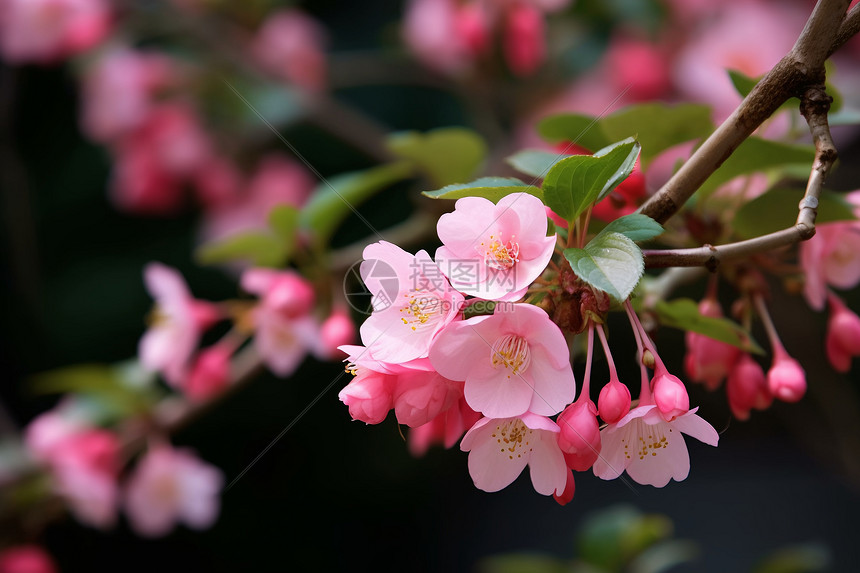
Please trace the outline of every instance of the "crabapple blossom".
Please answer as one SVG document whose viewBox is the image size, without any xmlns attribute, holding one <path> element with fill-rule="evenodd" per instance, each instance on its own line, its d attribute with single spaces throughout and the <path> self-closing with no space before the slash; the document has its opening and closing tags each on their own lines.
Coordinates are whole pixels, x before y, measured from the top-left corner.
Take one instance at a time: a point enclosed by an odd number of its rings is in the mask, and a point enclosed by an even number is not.
<svg viewBox="0 0 860 573">
<path fill-rule="evenodd" d="M 478 197 L 467 197 L 457 200 L 454 211 L 441 216 L 437 225 L 437 232 L 443 244 L 436 252 L 437 263 L 456 289 L 463 293 L 490 300 L 514 301 L 522 297 L 531 283 L 543 272 L 552 256 L 556 240 L 556 235 L 547 236 L 547 215 L 543 204 L 537 197 L 524 193 L 513 193 L 504 197 L 495 205 L 489 200 Z M 465 266 L 467 272 L 457 272 Z"/>
<path fill-rule="evenodd" d="M 159 444 L 150 449 L 138 463 L 126 484 L 124 503 L 131 527 L 139 535 L 147 537 L 157 537 L 165 535 L 171 531 L 177 522 L 182 522 L 194 529 L 206 529 L 214 523 L 219 511 L 219 493 L 223 485 L 223 475 L 217 468 L 202 461 L 188 450 L 173 448 L 166 444 Z"/>
<path fill-rule="evenodd" d="M 263 361 L 271 371 L 280 376 L 288 376 L 293 373 L 308 352 L 313 350 L 318 344 L 319 328 L 311 312 L 315 296 L 312 286 L 296 272 L 251 268 L 244 272 L 240 281 L 243 289 L 262 298 L 251 314 L 255 332 L 254 343 Z"/>
<path fill-rule="evenodd" d="M 772 396 L 786 402 L 798 402 L 806 392 L 807 385 L 805 372 L 798 362 L 792 358 L 783 350 L 777 349 L 774 354 L 774 361 L 767 375 L 768 388 Z"/>
<path fill-rule="evenodd" d="M 431 343 L 441 330 L 458 316 L 464 300 L 462 295 L 450 287 L 438 266 L 424 250 L 413 255 L 388 242 L 381 241 L 365 247 L 360 270 L 362 278 L 372 295 L 373 312 L 360 327 L 361 340 L 375 359 L 391 363 L 402 363 L 428 356 Z"/>
<path fill-rule="evenodd" d="M 590 468 L 599 455 L 601 447 L 599 425 L 597 418 L 597 408 L 590 399 L 580 399 L 569 406 L 558 416 L 557 423 L 560 429 L 558 440 L 559 447 L 564 453 L 567 466 L 576 471 L 584 471 Z"/>
<path fill-rule="evenodd" d="M 455 382 L 445 378 L 435 371 L 414 370 L 397 375 L 396 382 L 392 396 L 395 413 L 398 423 L 413 427 L 418 427 L 428 423 L 437 417 L 441 413 L 451 408 L 463 396 L 462 383 Z"/>
<path fill-rule="evenodd" d="M 393 388 L 397 378 L 393 375 L 367 369 L 363 369 L 349 384 L 340 391 L 338 397 L 349 409 L 349 413 L 353 420 L 359 420 L 369 424 L 378 424 L 382 422 L 393 407 Z"/>
<path fill-rule="evenodd" d="M 356 331 L 355 326 L 347 311 L 343 308 L 337 307 L 332 313 L 323 323 L 320 329 L 320 337 L 317 354 L 321 357 L 331 359 L 338 355 L 338 347 L 348 345 L 354 341 L 356 336 Z"/>
<path fill-rule="evenodd" d="M 614 378 L 601 389 L 598 400 L 598 409 L 600 417 L 607 423 L 616 423 L 630 411 L 631 401 L 631 394 L 629 388 L 618 380 Z"/>
<path fill-rule="evenodd" d="M 682 481 L 688 476 L 690 467 L 689 454 L 682 434 L 686 434 L 712 446 L 717 446 L 719 436 L 712 426 L 696 414 L 697 407 L 667 422 L 653 403 L 632 409 L 626 416 L 616 423 L 607 425 L 601 432 L 602 449 L 601 455 L 593 466 L 594 475 L 605 480 L 618 478 L 625 470 L 636 483 L 663 488 L 671 479 Z"/>
<path fill-rule="evenodd" d="M 825 305 L 828 285 L 842 289 L 854 288 L 860 281 L 860 225 L 853 222 L 836 222 L 817 225 L 814 237 L 800 244 L 800 262 L 806 277 L 804 293 L 809 305 L 816 310 L 822 310 Z"/>
<path fill-rule="evenodd" d="M 668 372 L 662 362 L 658 361 L 652 383 L 652 391 L 653 399 L 659 411 L 668 422 L 689 411 L 689 397 L 682 381 L 677 377 Z"/>
<path fill-rule="evenodd" d="M 58 569 L 49 554 L 41 547 L 34 545 L 23 545 L 10 547 L 0 551 L 0 573 L 57 573 Z"/>
<path fill-rule="evenodd" d="M 254 57 L 262 67 L 272 74 L 308 91 L 317 92 L 324 90 L 326 82 L 325 33 L 321 25 L 314 19 L 297 9 L 285 9 L 272 12 L 263 23 L 254 40 L 251 49 Z"/>
<path fill-rule="evenodd" d="M 230 381 L 230 372 L 232 349 L 222 345 L 215 345 L 201 351 L 194 362 L 187 380 L 184 385 L 184 392 L 191 400 L 200 402 L 208 400 L 223 391 L 228 385 Z"/>
<path fill-rule="evenodd" d="M 555 415 L 572 401 L 575 395 L 575 382 L 569 359 L 569 352 L 563 334 L 542 309 L 528 304 L 502 305 L 498 304 L 493 315 L 476 317 L 450 324 L 439 334 L 430 350 L 430 363 L 446 378 L 465 381 L 464 392 L 467 401 L 472 408 L 490 418 L 506 418 L 520 415 L 527 411 L 540 415 Z"/>
<path fill-rule="evenodd" d="M 733 414 L 738 420 L 745 420 L 749 418 L 751 408 L 763 410 L 769 407 L 773 399 L 768 388 L 767 380 L 763 369 L 749 354 L 743 353 L 733 367 L 729 374 L 726 386 L 726 391 L 729 404 Z"/>
<path fill-rule="evenodd" d="M 418 457 L 423 455 L 433 443 L 440 443 L 446 448 L 451 448 L 463 436 L 464 432 L 473 426 L 482 416 L 470 408 L 465 399 L 461 397 L 453 406 L 441 412 L 434 418 L 426 424 L 414 428 L 408 433 L 409 450 L 412 455 Z"/>
<path fill-rule="evenodd" d="M 854 356 L 860 355 L 860 318 L 853 312 L 835 295 L 829 294 L 828 298 L 830 303 L 831 311 L 827 326 L 826 347 L 827 356 L 832 366 L 839 372 L 849 372 L 851 365 L 851 361 Z"/>
<path fill-rule="evenodd" d="M 175 386 L 180 386 L 187 374 L 191 358 L 199 342 L 202 333 L 218 319 L 218 311 L 211 303 L 197 300 L 193 297 L 179 272 L 160 263 L 149 263 L 144 270 L 144 277 L 147 290 L 155 299 L 155 308 L 151 325 L 141 339 L 139 345 L 139 358 L 144 369 L 162 374 L 167 382 Z"/>
<path fill-rule="evenodd" d="M 703 383 L 710 390 L 716 390 L 722 381 L 733 368 L 741 352 L 737 347 L 688 330 L 685 336 L 687 351 L 684 364 L 686 373 L 692 381 Z M 716 299 L 708 297 L 699 302 L 699 311 L 702 316 L 718 318 L 724 316 Z"/>
<path fill-rule="evenodd" d="M 109 31 L 111 23 L 110 4 L 104 0 L 0 0 L 0 53 L 8 61 L 14 63 L 36 62 L 46 63 L 87 50 L 102 40 Z"/>
<path fill-rule="evenodd" d="M 470 474 L 476 487 L 487 492 L 499 491 L 513 482 L 528 464 L 532 483 L 536 491 L 543 495 L 564 494 L 569 472 L 557 441 L 558 426 L 548 418 L 527 412 L 516 417 L 498 418 L 483 417 L 468 431 L 461 442 L 461 450 L 469 452 L 468 465 Z"/>
</svg>

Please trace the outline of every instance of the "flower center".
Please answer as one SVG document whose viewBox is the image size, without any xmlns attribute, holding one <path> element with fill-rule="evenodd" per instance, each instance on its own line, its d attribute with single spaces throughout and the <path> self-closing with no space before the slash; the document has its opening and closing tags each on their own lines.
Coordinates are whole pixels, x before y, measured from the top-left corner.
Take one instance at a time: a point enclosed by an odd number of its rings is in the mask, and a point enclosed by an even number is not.
<svg viewBox="0 0 860 573">
<path fill-rule="evenodd" d="M 497 368 L 501 366 L 509 370 L 507 377 L 509 378 L 513 375 L 517 375 L 526 370 L 530 363 L 530 351 L 527 341 L 518 335 L 510 334 L 497 339 L 492 348 L 492 353 L 491 358 L 493 367 Z"/>
<path fill-rule="evenodd" d="M 507 453 L 510 460 L 514 460 L 515 454 L 517 458 L 521 458 L 524 453 L 528 453 L 532 452 L 533 448 L 530 444 L 532 437 L 533 430 L 529 429 L 519 418 L 515 420 L 505 422 L 498 425 L 492 435 L 496 439 L 502 453 Z M 528 452 L 523 449 L 528 447 Z"/>
<path fill-rule="evenodd" d="M 415 332 L 435 326 L 435 323 L 442 313 L 443 308 L 443 304 L 436 294 L 426 291 L 421 291 L 417 290 L 403 295 L 406 300 L 404 306 L 399 309 L 402 323 Z"/>
<path fill-rule="evenodd" d="M 519 246 L 514 240 L 513 234 L 507 243 L 503 243 L 492 234 L 487 242 L 482 242 L 478 248 L 479 253 L 483 255 L 485 264 L 490 268 L 498 270 L 506 270 L 512 267 L 518 262 Z"/>
<path fill-rule="evenodd" d="M 664 449 L 668 447 L 668 442 L 665 432 L 664 424 L 647 425 L 640 420 L 636 420 L 630 424 L 634 431 L 630 432 L 622 441 L 624 445 L 624 450 L 625 458 L 629 460 L 633 456 L 637 456 L 641 461 L 648 456 L 656 457 L 660 449 Z M 670 427 L 669 432 L 673 432 Z"/>
</svg>

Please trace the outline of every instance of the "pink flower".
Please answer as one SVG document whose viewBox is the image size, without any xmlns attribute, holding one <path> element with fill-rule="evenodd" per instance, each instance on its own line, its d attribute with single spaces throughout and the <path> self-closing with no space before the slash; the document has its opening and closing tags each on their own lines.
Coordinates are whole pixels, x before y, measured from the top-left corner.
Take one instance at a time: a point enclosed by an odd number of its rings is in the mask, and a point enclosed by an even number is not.
<svg viewBox="0 0 860 573">
<path fill-rule="evenodd" d="M 271 371 L 280 376 L 289 376 L 299 365 L 307 353 L 317 347 L 319 335 L 318 325 L 311 314 L 315 297 L 313 287 L 303 278 L 295 272 L 253 268 L 242 273 L 241 284 L 243 289 L 261 297 L 261 302 L 253 312 L 255 332 L 254 343 L 261 357 Z"/>
<path fill-rule="evenodd" d="M 631 401 L 631 394 L 629 388 L 618 380 L 611 380 L 601 389 L 598 400 L 598 408 L 600 416 L 604 421 L 611 424 L 617 422 L 626 415 L 630 411 Z"/>
<path fill-rule="evenodd" d="M 749 418 L 751 409 L 764 410 L 770 406 L 773 398 L 770 393 L 764 371 L 760 365 L 747 353 L 743 353 L 737 361 L 729 375 L 726 388 L 727 396 L 731 410 L 735 417 L 740 420 L 745 420 Z"/>
<path fill-rule="evenodd" d="M 773 364 L 767 375 L 768 388 L 772 396 L 786 402 L 798 402 L 804 395 L 807 387 L 805 373 L 800 364 L 783 351 L 775 351 Z"/>
<path fill-rule="evenodd" d="M 197 300 L 193 297 L 179 272 L 159 263 L 149 263 L 144 270 L 144 277 L 147 289 L 155 299 L 156 304 L 151 325 L 139 343 L 139 356 L 142 366 L 147 370 L 161 373 L 170 384 L 178 387 L 186 377 L 191 358 L 199 342 L 202 333 L 218 319 L 218 312 L 211 303 Z"/>
<path fill-rule="evenodd" d="M 567 466 L 576 471 L 585 471 L 591 467 L 599 455 L 601 447 L 599 425 L 597 418 L 597 409 L 592 401 L 588 399 L 581 399 L 566 408 L 558 417 L 557 422 L 560 429 L 558 440 L 559 447 L 564 453 Z"/>
<path fill-rule="evenodd" d="M 473 426 L 482 416 L 470 408 L 464 398 L 460 397 L 456 404 L 441 412 L 434 418 L 426 424 L 414 428 L 408 433 L 409 450 L 412 455 L 418 457 L 423 456 L 433 443 L 440 443 L 446 448 L 451 448 L 463 436 L 464 432 Z"/>
<path fill-rule="evenodd" d="M 230 378 L 232 349 L 218 344 L 201 351 L 195 361 L 184 387 L 185 394 L 193 401 L 198 402 L 205 401 L 219 394 L 230 384 Z"/>
<path fill-rule="evenodd" d="M 526 412 L 519 416 L 499 419 L 482 418 L 467 432 L 461 443 L 461 450 L 469 452 L 468 464 L 470 474 L 476 487 L 487 492 L 499 491 L 513 482 L 528 464 L 532 482 L 536 491 L 543 495 L 562 494 L 566 487 L 569 471 L 557 442 L 558 426 L 548 418 Z"/>
<path fill-rule="evenodd" d="M 850 289 L 860 283 L 860 225 L 853 222 L 835 222 L 817 225 L 815 236 L 800 244 L 800 263 L 806 275 L 805 289 L 804 293 L 810 306 L 817 310 L 823 310 L 827 296 L 827 284 L 840 289 Z"/>
<path fill-rule="evenodd" d="M 391 363 L 403 363 L 414 359 L 427 357 L 432 341 L 443 328 L 458 316 L 463 304 L 463 297 L 450 286 L 438 267 L 424 250 L 413 256 L 389 242 L 381 241 L 366 247 L 363 252 L 364 260 L 361 265 L 361 276 L 372 295 L 373 312 L 360 327 L 361 339 L 375 359 Z"/>
<path fill-rule="evenodd" d="M 684 364 L 687 375 L 695 382 L 702 382 L 710 390 L 716 390 L 722 381 L 733 368 L 741 352 L 737 347 L 711 338 L 704 335 L 688 331 L 685 336 L 687 351 Z M 724 316 L 719 304 L 714 298 L 704 298 L 699 305 L 699 311 L 703 316 L 718 318 Z"/>
<path fill-rule="evenodd" d="M 203 233 L 206 240 L 222 239 L 242 232 L 266 229 L 269 213 L 276 205 L 288 205 L 300 208 L 306 201 L 314 187 L 314 180 L 308 171 L 300 164 L 279 154 L 270 154 L 260 161 L 254 174 L 244 191 L 233 198 L 218 205 L 207 213 Z"/>
<path fill-rule="evenodd" d="M 320 330 L 320 345 L 317 353 L 321 358 L 328 359 L 332 359 L 338 356 L 338 347 L 348 345 L 355 341 L 356 335 L 356 329 L 354 324 L 347 311 L 343 308 L 336 308 L 328 318 L 323 323 Z"/>
<path fill-rule="evenodd" d="M 652 384 L 653 400 L 661 414 L 668 422 L 689 411 L 689 397 L 682 381 L 667 371 L 660 361 L 658 360 Z"/>
<path fill-rule="evenodd" d="M 557 492 L 553 494 L 553 498 L 559 505 L 564 506 L 572 501 L 575 493 L 575 480 L 573 471 L 568 471 L 566 484 L 564 489 L 561 493 Z"/>
<path fill-rule="evenodd" d="M 609 46 L 605 61 L 610 71 L 614 87 L 619 91 L 629 90 L 631 98 L 637 101 L 645 101 L 663 98 L 671 89 L 671 81 L 669 69 L 669 58 L 659 46 L 646 41 L 625 37 L 614 37 Z"/>
<path fill-rule="evenodd" d="M 424 64 L 443 73 L 454 74 L 462 73 L 471 66 L 473 58 L 470 43 L 474 44 L 474 36 L 457 33 L 474 25 L 475 16 L 470 9 L 464 7 L 462 17 L 454 0 L 409 0 L 403 20 L 402 36 L 407 45 Z"/>
<path fill-rule="evenodd" d="M 854 356 L 860 355 L 860 317 L 849 309 L 837 296 L 830 293 L 829 297 L 831 312 L 828 322 L 826 342 L 826 349 L 828 358 L 832 366 L 839 372 L 849 372 L 851 365 L 851 361 Z"/>
<path fill-rule="evenodd" d="M 671 421 L 666 421 L 654 404 L 636 407 L 617 423 L 606 426 L 601 432 L 602 448 L 600 458 L 595 462 L 593 470 L 595 475 L 605 480 L 616 479 L 626 470 L 629 476 L 638 483 L 663 488 L 671 479 L 682 481 L 688 476 L 690 465 L 688 451 L 682 434 L 686 434 L 712 446 L 717 446 L 719 436 L 713 427 L 695 413 L 697 407 Z"/>
<path fill-rule="evenodd" d="M 194 191 L 197 198 L 206 210 L 217 210 L 228 205 L 234 205 L 239 199 L 240 188 L 243 184 L 243 176 L 231 160 L 215 155 L 206 158 L 200 167 L 193 174 Z"/>
<path fill-rule="evenodd" d="M 0 551 L 0 573 L 57 573 L 58 569 L 49 554 L 41 547 L 34 545 L 22 545 L 20 546 L 14 546 Z"/>
<path fill-rule="evenodd" d="M 125 506 L 132 529 L 141 536 L 158 537 L 168 534 L 178 521 L 194 529 L 206 529 L 214 523 L 219 511 L 219 493 L 223 485 L 223 475 L 217 468 L 202 461 L 187 450 L 173 448 L 168 445 L 159 445 L 149 450 L 139 462 L 127 482 L 125 494 Z"/>
<path fill-rule="evenodd" d="M 457 200 L 454 212 L 442 215 L 437 225 L 437 232 L 443 244 L 436 252 L 437 263 L 456 289 L 466 294 L 490 300 L 514 301 L 522 297 L 531 283 L 544 271 L 553 253 L 556 240 L 555 235 L 547 237 L 547 218 L 544 206 L 540 200 L 526 193 L 513 193 L 502 198 L 496 205 L 484 198 L 468 197 Z"/>
<path fill-rule="evenodd" d="M 369 424 L 378 424 L 382 422 L 393 407 L 393 391 L 396 380 L 396 376 L 367 369 L 362 369 L 361 373 L 356 372 L 355 378 L 339 393 L 338 397 L 349 409 L 349 413 L 353 420 L 359 420 Z"/>
<path fill-rule="evenodd" d="M 415 370 L 397 375 L 392 396 L 395 413 L 398 423 L 413 427 L 418 427 L 428 423 L 455 405 L 459 399 L 463 396 L 462 383 L 451 381 L 434 371 Z"/>
<path fill-rule="evenodd" d="M 108 33 L 110 26 L 110 5 L 103 0 L 0 0 L 0 53 L 11 63 L 37 62 L 46 63 L 87 50 L 102 40 Z"/>
<path fill-rule="evenodd" d="M 144 124 L 153 107 L 153 97 L 175 80 L 176 71 L 170 59 L 162 54 L 137 51 L 125 47 L 112 50 L 103 56 L 84 74 L 82 96 L 83 108 L 81 121 L 84 132 L 93 140 L 106 143 L 137 129 Z"/>
<path fill-rule="evenodd" d="M 325 32 L 317 21 L 297 9 L 285 9 L 276 11 L 269 15 L 258 32 L 251 47 L 253 55 L 263 68 L 273 74 L 309 91 L 318 92 L 324 90 L 326 82 Z"/>
<path fill-rule="evenodd" d="M 515 3 L 507 11 L 505 17 L 504 50 L 507 63 L 513 72 L 517 75 L 523 77 L 533 74 L 546 58 L 545 25 L 543 14 L 534 6 L 526 3 Z"/>
<path fill-rule="evenodd" d="M 569 352 L 563 334 L 542 309 L 528 304 L 504 305 L 498 304 L 494 314 L 453 323 L 441 332 L 430 350 L 430 361 L 439 373 L 449 379 L 465 381 L 464 393 L 469 406 L 491 418 L 506 418 L 520 415 L 527 411 L 540 415 L 555 415 L 572 401 L 575 395 L 575 382 L 569 359 Z"/>
</svg>

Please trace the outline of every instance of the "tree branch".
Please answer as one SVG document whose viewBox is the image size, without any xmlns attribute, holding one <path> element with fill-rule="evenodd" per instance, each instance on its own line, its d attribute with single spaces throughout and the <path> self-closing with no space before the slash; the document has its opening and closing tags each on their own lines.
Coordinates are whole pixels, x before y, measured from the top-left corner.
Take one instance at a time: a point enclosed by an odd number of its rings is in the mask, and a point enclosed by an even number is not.
<svg viewBox="0 0 860 573">
<path fill-rule="evenodd" d="M 798 206 L 799 212 L 795 225 L 786 229 L 744 241 L 718 246 L 706 245 L 697 248 L 670 250 L 649 250 L 643 251 L 647 268 L 703 266 L 714 272 L 722 261 L 746 257 L 783 247 L 811 238 L 815 233 L 815 221 L 819 199 L 823 184 L 838 155 L 830 133 L 827 115 L 832 99 L 826 92 L 823 85 L 809 87 L 801 98 L 800 111 L 806 119 L 815 144 L 816 152 L 805 194 Z"/>
<path fill-rule="evenodd" d="M 792 50 L 759 82 L 727 120 L 721 124 L 664 186 L 640 208 L 640 212 L 662 223 L 674 215 L 705 181 L 731 154 L 747 138 L 786 101 L 793 96 L 800 97 L 810 87 L 824 83 L 824 60 L 860 27 L 859 17 L 855 8 L 847 19 L 844 15 L 851 0 L 819 0 Z M 839 31 L 834 42 L 834 31 Z"/>
</svg>

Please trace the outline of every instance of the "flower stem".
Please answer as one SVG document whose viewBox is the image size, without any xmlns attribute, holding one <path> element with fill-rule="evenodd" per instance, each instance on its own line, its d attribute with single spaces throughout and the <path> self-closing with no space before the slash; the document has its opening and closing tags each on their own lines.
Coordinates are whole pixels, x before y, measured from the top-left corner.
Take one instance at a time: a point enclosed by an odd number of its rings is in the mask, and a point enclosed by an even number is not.
<svg viewBox="0 0 860 573">
<path fill-rule="evenodd" d="M 610 376 L 612 380 L 617 380 L 618 378 L 617 372 L 606 337 L 605 333 L 601 325 L 597 327 L 599 337 L 605 354 L 610 372 Z"/>
</svg>

